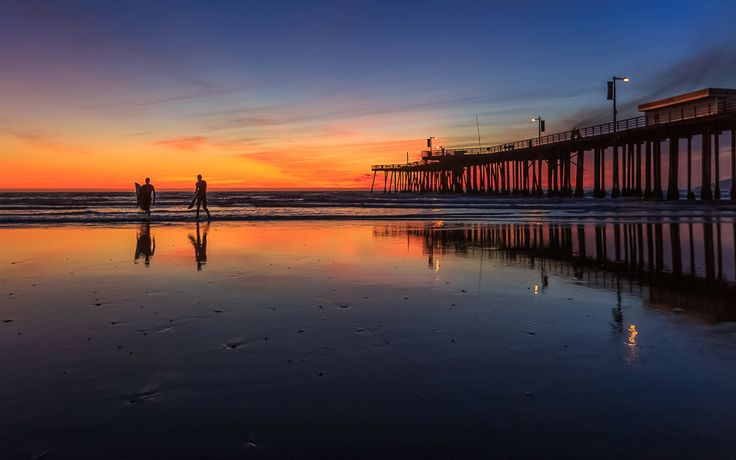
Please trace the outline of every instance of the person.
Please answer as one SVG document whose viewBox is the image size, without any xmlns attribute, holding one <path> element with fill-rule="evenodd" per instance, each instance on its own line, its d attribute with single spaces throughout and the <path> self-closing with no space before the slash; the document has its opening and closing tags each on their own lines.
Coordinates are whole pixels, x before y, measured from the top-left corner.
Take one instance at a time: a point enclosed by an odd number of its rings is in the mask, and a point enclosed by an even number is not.
<svg viewBox="0 0 736 460">
<path fill-rule="evenodd" d="M 154 186 L 150 182 L 150 178 L 146 178 L 145 183 L 140 189 L 140 207 L 150 218 L 150 208 L 152 203 L 155 203 L 155 199 L 156 195 Z"/>
<path fill-rule="evenodd" d="M 207 183 L 202 178 L 201 174 L 197 176 L 197 182 L 195 186 L 195 194 L 194 198 L 189 206 L 190 209 L 194 206 L 195 202 L 197 207 L 196 212 L 196 219 L 198 219 L 200 211 L 200 205 L 206 213 L 208 222 L 210 219 L 210 214 L 207 207 L 207 195 L 206 197 L 207 189 Z"/>
</svg>

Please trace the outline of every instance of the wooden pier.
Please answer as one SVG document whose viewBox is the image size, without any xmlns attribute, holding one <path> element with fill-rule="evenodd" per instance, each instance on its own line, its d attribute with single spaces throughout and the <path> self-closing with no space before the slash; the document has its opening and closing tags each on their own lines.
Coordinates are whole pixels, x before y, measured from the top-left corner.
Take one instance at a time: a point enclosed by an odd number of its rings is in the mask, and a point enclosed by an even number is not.
<svg viewBox="0 0 736 460">
<path fill-rule="evenodd" d="M 681 199 L 681 171 L 686 179 L 685 199 L 695 199 L 697 187 L 701 200 L 719 200 L 727 194 L 732 200 L 736 199 L 736 181 L 731 181 L 730 192 L 722 191 L 720 183 L 723 178 L 736 177 L 736 97 L 718 98 L 719 92 L 736 92 L 735 90 L 706 89 L 638 106 L 646 114 L 638 117 L 487 147 L 422 151 L 422 159 L 413 163 L 373 165 L 372 193 L 376 187 L 377 174 L 382 171 L 383 193 L 419 193 L 432 192 L 521 196 L 580 197 L 590 190 L 594 197 L 638 196 L 648 199 Z M 719 162 L 721 141 L 727 136 L 730 147 L 730 173 L 722 177 Z M 699 162 L 700 177 L 693 178 L 694 160 Z M 695 156 L 693 147 L 694 141 L 701 145 Z M 586 171 L 592 172 L 586 183 Z"/>
</svg>

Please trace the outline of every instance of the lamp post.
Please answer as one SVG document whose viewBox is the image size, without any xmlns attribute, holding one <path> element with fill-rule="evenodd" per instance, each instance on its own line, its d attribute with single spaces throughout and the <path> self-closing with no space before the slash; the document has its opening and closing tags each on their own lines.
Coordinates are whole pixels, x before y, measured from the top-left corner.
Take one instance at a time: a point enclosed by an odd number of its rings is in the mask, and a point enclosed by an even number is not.
<svg viewBox="0 0 736 460">
<path fill-rule="evenodd" d="M 534 163 L 537 160 L 532 160 L 532 181 L 533 185 L 532 187 L 536 193 L 541 194 L 542 188 L 541 182 L 542 180 L 542 162 L 543 161 L 539 160 L 538 165 L 538 173 Z M 545 131 L 545 120 L 539 116 L 529 119 L 533 122 L 538 122 L 538 146 L 542 145 L 541 144 L 541 133 Z"/>
<path fill-rule="evenodd" d="M 613 101 L 613 127 L 615 133 L 617 130 L 617 110 L 616 81 L 630 82 L 630 77 L 621 77 L 613 76 L 611 80 L 607 82 L 608 84 L 608 95 L 607 99 Z"/>
<path fill-rule="evenodd" d="M 533 122 L 537 122 L 538 124 L 538 144 L 541 145 L 541 133 L 545 131 L 545 120 L 540 117 L 542 116 L 539 116 L 529 119 Z"/>
<path fill-rule="evenodd" d="M 617 122 L 617 114 L 616 81 L 630 82 L 629 77 L 619 77 L 613 76 L 612 78 L 608 83 L 608 99 L 613 101 L 613 131 L 614 133 L 618 131 Z M 611 196 L 615 198 L 619 197 L 621 193 L 619 187 L 619 173 L 618 150 L 618 146 L 615 142 L 613 146 L 612 163 L 612 183 Z"/>
</svg>

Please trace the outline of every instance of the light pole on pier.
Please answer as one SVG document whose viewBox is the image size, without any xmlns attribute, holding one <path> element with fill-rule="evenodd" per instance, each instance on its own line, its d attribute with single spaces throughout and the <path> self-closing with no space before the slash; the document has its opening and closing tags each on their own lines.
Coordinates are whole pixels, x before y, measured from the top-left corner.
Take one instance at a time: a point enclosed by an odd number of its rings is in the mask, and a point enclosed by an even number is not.
<svg viewBox="0 0 736 460">
<path fill-rule="evenodd" d="M 630 82 L 630 77 L 621 77 L 613 76 L 611 80 L 607 82 L 608 86 L 608 92 L 607 99 L 613 101 L 613 129 L 615 133 L 617 130 L 617 104 L 616 85 L 616 81 Z"/>
<path fill-rule="evenodd" d="M 538 124 L 538 142 L 541 146 L 541 133 L 545 131 L 545 121 L 545 120 L 539 116 L 529 119 L 533 122 L 537 122 Z"/>
<path fill-rule="evenodd" d="M 535 160 L 532 160 L 531 166 L 532 172 L 532 188 L 536 190 L 536 193 L 541 193 L 542 187 L 541 183 L 542 179 L 542 160 L 538 160 L 538 171 L 535 167 Z M 545 130 L 545 120 L 539 114 L 538 116 L 530 119 L 533 122 L 538 122 L 538 146 L 541 146 L 541 138 L 542 134 Z"/>
</svg>

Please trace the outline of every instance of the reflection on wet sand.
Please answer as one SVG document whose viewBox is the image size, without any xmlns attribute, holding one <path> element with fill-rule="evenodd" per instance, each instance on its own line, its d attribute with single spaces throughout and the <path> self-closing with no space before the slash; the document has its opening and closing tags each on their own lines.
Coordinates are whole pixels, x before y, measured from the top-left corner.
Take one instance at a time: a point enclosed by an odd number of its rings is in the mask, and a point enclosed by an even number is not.
<svg viewBox="0 0 736 460">
<path fill-rule="evenodd" d="M 152 238 L 150 231 L 150 222 L 142 223 L 136 233 L 136 246 L 134 260 L 135 263 L 142 259 L 146 266 L 150 266 L 150 261 L 155 252 L 155 238 Z"/>
<path fill-rule="evenodd" d="M 711 220 L 684 223 L 675 219 L 667 222 L 584 224 L 551 223 L 539 224 L 507 224 L 380 226 L 374 228 L 374 236 L 387 237 L 405 236 L 423 240 L 423 249 L 432 270 L 440 266 L 440 259 L 444 254 L 468 255 L 522 265 L 540 271 L 542 291 L 548 287 L 548 276 L 571 278 L 590 287 L 606 288 L 641 296 L 647 306 L 691 313 L 715 321 L 736 320 L 736 311 L 733 307 L 733 299 L 736 295 L 736 223 Z M 613 310 L 614 321 L 621 334 L 625 330 L 619 302 L 618 310 Z M 725 241 L 724 235 L 727 231 L 733 233 L 729 241 Z M 534 292 L 539 293 L 539 286 L 534 286 Z"/>
<path fill-rule="evenodd" d="M 209 224 L 205 224 L 203 229 L 201 232 L 199 222 L 196 223 L 196 238 L 191 234 L 187 235 L 194 249 L 196 263 L 198 272 L 202 270 L 202 266 L 207 263 L 207 239 L 209 227 Z"/>
<path fill-rule="evenodd" d="M 434 225 L 423 222 L 265 222 L 216 224 L 216 244 L 207 246 L 208 227 L 191 224 L 137 226 L 0 228 L 9 251 L 0 267 L 3 307 L 0 319 L 1 405 L 6 416 L 0 419 L 0 459 L 51 456 L 61 458 L 139 458 L 156 449 L 173 458 L 283 458 L 304 452 L 304 457 L 425 457 L 575 457 L 580 451 L 612 457 L 695 458 L 734 458 L 736 444 L 712 441 L 733 430 L 736 324 L 704 322 L 733 318 L 725 301 L 735 294 L 732 223 L 682 223 L 599 225 Z M 137 253 L 150 254 L 151 269 L 130 263 L 130 244 L 135 232 Z"/>
</svg>

